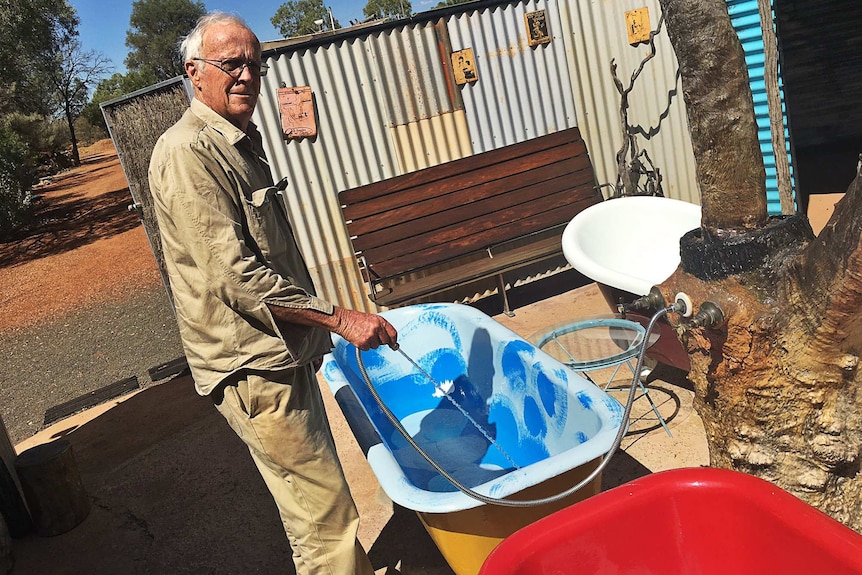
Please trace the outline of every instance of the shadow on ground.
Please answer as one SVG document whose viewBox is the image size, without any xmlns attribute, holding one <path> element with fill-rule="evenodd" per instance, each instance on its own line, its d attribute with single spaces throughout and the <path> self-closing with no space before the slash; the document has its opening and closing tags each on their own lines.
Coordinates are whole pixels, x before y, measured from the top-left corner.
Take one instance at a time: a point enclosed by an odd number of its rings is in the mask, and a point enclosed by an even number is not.
<svg viewBox="0 0 862 575">
<path fill-rule="evenodd" d="M 274 505 L 245 448 L 207 399 L 195 394 L 190 376 L 182 376 L 162 384 L 147 388 L 80 427 L 57 425 L 55 437 L 65 437 L 72 445 L 80 476 L 92 503 L 89 516 L 71 531 L 54 537 L 25 536 L 12 542 L 16 565 L 12 574 L 148 574 L 157 573 L 260 574 L 293 573 L 291 553 Z M 376 569 L 401 563 L 407 573 L 447 575 L 451 572 L 413 511 L 396 508 L 369 553 Z"/>
<path fill-rule="evenodd" d="M 87 167 L 86 172 L 58 176 L 46 190 L 54 196 L 54 201 L 37 201 L 32 221 L 14 232 L 0 244 L 0 267 L 15 265 L 66 252 L 108 237 L 130 230 L 141 224 L 136 213 L 129 211 L 128 207 L 133 201 L 127 186 L 91 197 L 68 193 L 69 189 L 97 182 L 110 170 L 116 170 L 117 159 L 116 155 L 100 155 L 88 158 L 81 163 Z"/>
<path fill-rule="evenodd" d="M 92 504 L 89 516 L 71 531 L 54 537 L 25 536 L 14 540 L 15 574 L 48 573 L 55 575 L 97 575 L 171 573 L 246 574 L 293 573 L 291 553 L 271 499 L 246 450 L 208 400 L 194 393 L 190 377 L 186 375 L 144 390 L 81 426 L 59 424 L 53 437 L 63 437 L 71 443 L 81 478 Z M 398 566 L 402 573 L 414 575 L 453 575 L 414 512 L 395 505 L 389 518 L 368 552 L 375 569 Z M 648 469 L 621 451 L 604 472 L 603 490 L 651 473 Z"/>
</svg>

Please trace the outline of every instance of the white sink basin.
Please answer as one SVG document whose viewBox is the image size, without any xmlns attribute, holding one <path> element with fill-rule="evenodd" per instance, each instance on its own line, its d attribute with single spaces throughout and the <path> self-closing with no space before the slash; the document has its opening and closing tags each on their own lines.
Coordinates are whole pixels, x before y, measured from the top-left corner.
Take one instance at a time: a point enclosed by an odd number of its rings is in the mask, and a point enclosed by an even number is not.
<svg viewBox="0 0 862 575">
<path fill-rule="evenodd" d="M 680 262 L 679 240 L 688 231 L 700 227 L 702 209 L 698 205 L 670 198 L 646 196 L 628 196 L 602 202 L 579 212 L 567 226 L 562 237 L 562 246 L 565 257 L 574 268 L 594 281 L 640 296 L 648 294 L 651 287 L 660 284 L 673 274 Z"/>
</svg>

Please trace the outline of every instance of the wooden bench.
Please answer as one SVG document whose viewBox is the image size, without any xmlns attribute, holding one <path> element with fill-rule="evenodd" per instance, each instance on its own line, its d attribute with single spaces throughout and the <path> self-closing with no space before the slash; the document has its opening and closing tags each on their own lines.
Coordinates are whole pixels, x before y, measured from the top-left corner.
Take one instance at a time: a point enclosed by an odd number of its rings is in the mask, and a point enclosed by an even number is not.
<svg viewBox="0 0 862 575">
<path fill-rule="evenodd" d="M 369 299 L 380 305 L 389 307 L 496 275 L 498 289 L 503 298 L 504 312 L 511 315 L 502 274 L 562 254 L 561 237 L 564 226 L 581 210 L 602 200 L 585 144 L 577 127 L 341 192 L 338 197 L 363 277 L 370 287 Z"/>
</svg>

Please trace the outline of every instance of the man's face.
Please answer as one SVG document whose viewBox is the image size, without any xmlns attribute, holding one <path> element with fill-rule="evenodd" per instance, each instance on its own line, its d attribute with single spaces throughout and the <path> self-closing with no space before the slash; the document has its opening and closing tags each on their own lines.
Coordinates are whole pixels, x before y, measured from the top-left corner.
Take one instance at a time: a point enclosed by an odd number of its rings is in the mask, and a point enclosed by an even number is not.
<svg viewBox="0 0 862 575">
<path fill-rule="evenodd" d="M 187 72 L 195 88 L 195 97 L 223 117 L 244 131 L 252 115 L 259 96 L 261 81 L 260 76 L 245 67 L 236 79 L 221 69 L 218 64 L 212 62 L 190 61 L 185 64 Z M 235 24 L 217 24 L 206 29 L 203 37 L 201 58 L 216 60 L 238 59 L 244 62 L 250 61 L 259 62 L 261 55 L 260 45 L 256 37 L 250 30 Z"/>
</svg>

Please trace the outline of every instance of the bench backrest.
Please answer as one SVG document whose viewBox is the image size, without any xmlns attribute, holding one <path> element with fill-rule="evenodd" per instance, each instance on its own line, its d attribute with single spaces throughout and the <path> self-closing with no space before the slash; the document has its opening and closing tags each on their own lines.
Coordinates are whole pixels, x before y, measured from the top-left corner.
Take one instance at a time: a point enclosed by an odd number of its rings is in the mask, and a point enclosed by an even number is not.
<svg viewBox="0 0 862 575">
<path fill-rule="evenodd" d="M 585 144 L 577 127 L 341 192 L 338 197 L 357 256 L 363 256 L 373 275 L 378 278 L 390 277 L 437 264 L 570 221 L 581 210 L 602 200 Z"/>
</svg>

